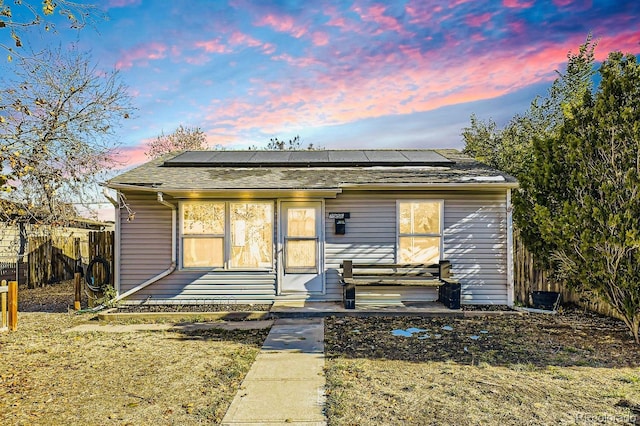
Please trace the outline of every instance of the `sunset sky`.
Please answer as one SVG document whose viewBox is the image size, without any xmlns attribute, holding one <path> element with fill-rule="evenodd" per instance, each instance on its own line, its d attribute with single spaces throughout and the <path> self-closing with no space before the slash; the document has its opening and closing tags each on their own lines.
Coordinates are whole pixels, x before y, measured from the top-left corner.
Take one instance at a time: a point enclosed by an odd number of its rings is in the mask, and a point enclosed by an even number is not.
<svg viewBox="0 0 640 426">
<path fill-rule="evenodd" d="M 516 0 L 490 1 L 471 0 L 343 1 L 302 1 L 106 0 L 103 4 L 109 19 L 77 32 L 61 31 L 45 39 L 47 43 L 78 42 L 81 50 L 90 50 L 101 68 L 118 68 L 133 97 L 137 112 L 120 131 L 123 157 L 131 165 L 144 161 L 144 144 L 162 132 L 169 133 L 181 124 L 203 128 L 211 146 L 218 144 L 231 149 L 265 145 L 272 136 L 287 140 L 299 134 L 304 144 L 310 143 L 328 148 L 421 148 L 444 147 L 462 148 L 461 131 L 472 113 L 503 123 L 516 113 L 523 112 L 536 94 L 544 94 L 571 50 L 575 51 L 591 32 L 598 41 L 597 60 L 602 60 L 612 49 L 640 54 L 640 0 L 597 1 L 579 0 Z"/>
</svg>

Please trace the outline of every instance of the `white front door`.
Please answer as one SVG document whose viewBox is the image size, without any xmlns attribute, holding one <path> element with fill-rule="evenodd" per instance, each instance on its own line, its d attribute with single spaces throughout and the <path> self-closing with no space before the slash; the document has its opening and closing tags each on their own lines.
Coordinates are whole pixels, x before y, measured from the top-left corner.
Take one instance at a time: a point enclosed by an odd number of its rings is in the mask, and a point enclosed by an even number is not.
<svg viewBox="0 0 640 426">
<path fill-rule="evenodd" d="M 281 224 L 280 241 L 281 252 L 279 261 L 280 269 L 280 293 L 286 294 L 297 293 L 322 293 L 324 289 L 322 273 L 323 269 L 322 231 L 321 202 L 317 201 L 309 202 L 282 202 L 280 220 Z"/>
</svg>

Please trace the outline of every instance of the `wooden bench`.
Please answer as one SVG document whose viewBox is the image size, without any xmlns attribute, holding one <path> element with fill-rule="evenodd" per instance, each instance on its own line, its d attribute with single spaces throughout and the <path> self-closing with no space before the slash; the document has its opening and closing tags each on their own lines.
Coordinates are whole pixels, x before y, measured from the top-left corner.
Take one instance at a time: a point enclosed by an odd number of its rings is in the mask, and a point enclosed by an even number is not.
<svg viewBox="0 0 640 426">
<path fill-rule="evenodd" d="M 451 309 L 460 309 L 460 284 L 451 277 L 451 263 L 445 259 L 436 264 L 413 264 L 355 263 L 351 260 L 345 260 L 341 265 L 341 270 L 343 290 L 343 300 L 345 309 L 355 309 L 356 286 L 407 286 L 438 287 L 438 301 Z"/>
</svg>

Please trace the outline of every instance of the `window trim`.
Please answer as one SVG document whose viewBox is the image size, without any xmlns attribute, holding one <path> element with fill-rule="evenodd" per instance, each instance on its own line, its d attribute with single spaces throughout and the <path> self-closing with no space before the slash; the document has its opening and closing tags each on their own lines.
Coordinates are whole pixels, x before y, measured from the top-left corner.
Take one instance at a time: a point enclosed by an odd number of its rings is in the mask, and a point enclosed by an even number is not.
<svg viewBox="0 0 640 426">
<path fill-rule="evenodd" d="M 273 272 L 275 268 L 275 254 L 274 250 L 275 226 L 275 202 L 271 200 L 222 199 L 187 199 L 179 201 L 179 227 L 178 231 L 179 241 L 179 270 L 184 271 L 234 272 L 251 271 L 253 272 L 258 271 Z M 255 204 L 263 204 L 271 206 L 271 231 L 270 229 L 272 243 L 270 248 L 271 252 L 271 265 L 268 267 L 231 267 L 230 264 L 232 247 L 231 210 L 230 206 L 232 203 Z M 184 219 L 184 206 L 192 202 L 215 203 L 224 204 L 224 234 L 187 234 L 183 233 Z M 184 237 L 189 238 L 195 237 L 210 238 L 222 238 L 224 251 L 223 256 L 223 266 L 192 267 L 184 266 Z"/>
<path fill-rule="evenodd" d="M 395 262 L 400 263 L 399 257 L 400 251 L 400 237 L 439 237 L 439 260 L 444 260 L 444 199 L 436 199 L 424 198 L 422 199 L 396 199 L 396 234 L 395 257 Z M 439 203 L 439 233 L 400 233 L 400 203 L 423 203 L 425 202 L 434 203 Z"/>
</svg>

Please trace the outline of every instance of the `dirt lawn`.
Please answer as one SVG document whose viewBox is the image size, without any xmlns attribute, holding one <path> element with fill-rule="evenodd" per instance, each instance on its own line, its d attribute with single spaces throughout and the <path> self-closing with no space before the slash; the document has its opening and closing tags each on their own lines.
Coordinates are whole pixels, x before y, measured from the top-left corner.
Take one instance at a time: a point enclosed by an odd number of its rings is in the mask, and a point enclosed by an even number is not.
<svg viewBox="0 0 640 426">
<path fill-rule="evenodd" d="M 622 322 L 577 310 L 570 310 L 557 316 L 542 314 L 462 319 L 388 318 L 329 318 L 325 323 L 325 348 L 327 359 L 328 418 L 331 425 L 494 425 L 549 425 L 640 424 L 640 347 L 634 343 Z"/>
<path fill-rule="evenodd" d="M 64 333 L 72 326 L 92 320 L 92 315 L 67 313 L 67 307 L 73 304 L 69 285 L 56 285 L 43 289 L 29 290 L 20 288 L 18 332 L 0 334 L 0 424 L 22 425 L 59 424 L 141 425 L 145 424 L 178 425 L 214 424 L 220 422 L 269 330 L 225 331 L 221 330 L 199 331 L 188 334 L 170 331 L 119 333 Z"/>
</svg>

